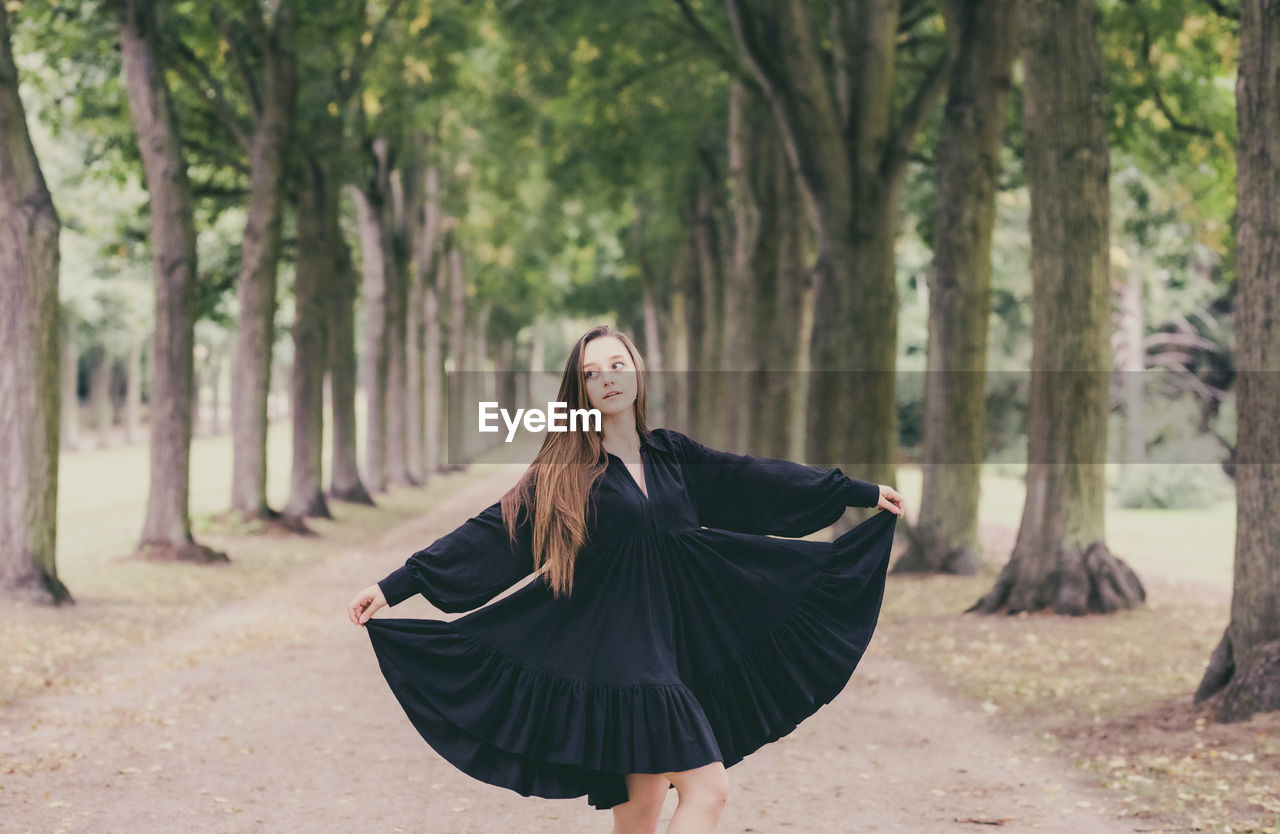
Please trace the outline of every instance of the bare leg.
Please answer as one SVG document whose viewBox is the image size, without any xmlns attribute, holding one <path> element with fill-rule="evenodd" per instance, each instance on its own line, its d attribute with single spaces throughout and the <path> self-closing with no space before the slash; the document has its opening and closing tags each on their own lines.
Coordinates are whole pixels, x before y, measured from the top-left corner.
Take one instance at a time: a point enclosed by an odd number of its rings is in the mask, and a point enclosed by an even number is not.
<svg viewBox="0 0 1280 834">
<path fill-rule="evenodd" d="M 692 770 L 662 774 L 674 784 L 679 796 L 679 802 L 665 834 L 714 834 L 728 797 L 729 784 L 723 763 L 715 762 Z"/>
<path fill-rule="evenodd" d="M 614 818 L 613 834 L 656 834 L 659 819 L 671 782 L 662 774 L 626 774 L 625 778 L 629 801 L 613 806 Z"/>
</svg>

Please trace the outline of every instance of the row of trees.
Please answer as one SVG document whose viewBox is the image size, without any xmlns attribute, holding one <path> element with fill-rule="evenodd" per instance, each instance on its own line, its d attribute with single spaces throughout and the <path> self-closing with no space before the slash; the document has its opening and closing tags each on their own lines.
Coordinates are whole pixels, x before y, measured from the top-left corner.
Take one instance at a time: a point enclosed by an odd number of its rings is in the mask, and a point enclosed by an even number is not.
<svg viewBox="0 0 1280 834">
<path fill-rule="evenodd" d="M 1196 259 L 1184 242 L 1158 244 L 1162 230 L 1189 216 L 1202 246 L 1222 256 L 1206 279 L 1224 308 L 1248 294 L 1251 315 L 1236 319 L 1238 370 L 1270 369 L 1268 302 L 1278 271 L 1267 247 L 1274 225 L 1276 99 L 1266 72 L 1279 36 L 1264 0 L 1245 0 L 1241 11 L 1049 0 L 645 0 L 608 9 L 555 0 L 534 4 L 227 0 L 204 5 L 119 1 L 27 3 L 28 44 L 51 68 L 36 87 L 50 97 L 69 67 L 102 80 L 90 93 L 72 93 L 81 130 L 108 137 L 92 154 L 146 174 L 155 309 L 148 371 L 153 483 L 141 546 L 159 558 L 219 559 L 191 538 L 187 509 L 194 321 L 221 316 L 234 325 L 232 511 L 279 520 L 266 501 L 266 408 L 282 262 L 291 281 L 293 475 L 285 519 L 327 515 L 327 499 L 366 501 L 387 485 L 422 483 L 441 462 L 443 369 L 542 370 L 555 317 L 615 311 L 663 378 L 658 421 L 693 427 L 719 446 L 858 468 L 861 477 L 891 483 L 899 431 L 894 372 L 915 350 L 924 360 L 924 496 L 899 570 L 976 571 L 978 476 L 988 439 L 987 403 L 993 309 L 1008 328 L 1019 307 L 992 278 L 1000 197 L 1025 187 L 1030 197 L 1028 498 L 1012 558 L 975 611 L 1114 611 L 1143 601 L 1142 582 L 1105 546 L 1103 466 L 1112 396 L 1103 371 L 1173 363 L 1215 409 L 1218 391 L 1201 366 L 1230 353 L 1204 334 L 1142 321 L 1139 305 L 1125 304 L 1116 327 L 1112 158 L 1162 174 L 1167 213 L 1155 205 L 1156 175 L 1124 187 L 1135 206 L 1122 220 L 1136 260 L 1159 248 L 1167 286 L 1185 302 Z M 4 171 L 6 222 L 24 205 L 4 283 L 28 324 L 5 332 L 4 416 L 24 431 L 3 465 L 29 488 L 1 499 L 10 524 L 0 584 L 67 599 L 52 564 L 57 435 L 57 221 L 27 136 L 13 69 L 5 71 L 4 131 L 29 153 Z M 1280 612 L 1280 588 L 1248 578 L 1269 574 L 1268 521 L 1255 516 L 1276 477 L 1266 467 L 1266 386 L 1241 378 L 1233 462 L 1241 495 L 1236 607 L 1200 697 L 1225 689 L 1224 717 L 1276 706 L 1256 683 Z M 929 267 L 906 282 L 928 298 L 923 343 L 901 350 L 904 218 L 930 250 Z M 218 274 L 201 274 L 197 235 L 230 215 L 242 226 Z M 322 383 L 328 374 L 334 443 L 329 488 L 321 488 Z M 357 467 L 355 401 L 358 376 L 367 401 L 367 443 Z M 1135 403 L 1123 398 L 1136 460 L 1146 451 Z M 128 100 L 129 122 L 102 116 L 102 98 Z M 1151 294 L 1140 278 L 1121 283 L 1125 299 Z M 1232 181 L 1239 188 L 1234 247 L 1229 220 Z M 695 392 L 681 381 L 692 371 L 711 371 Z M 1220 82 L 1238 71 L 1235 108 Z"/>
</svg>

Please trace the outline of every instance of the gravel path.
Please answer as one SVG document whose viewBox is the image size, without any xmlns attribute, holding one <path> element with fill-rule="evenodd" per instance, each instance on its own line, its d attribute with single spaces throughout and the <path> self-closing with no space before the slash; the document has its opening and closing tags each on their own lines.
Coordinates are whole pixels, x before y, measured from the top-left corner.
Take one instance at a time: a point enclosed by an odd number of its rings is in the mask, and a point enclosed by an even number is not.
<svg viewBox="0 0 1280 834">
<path fill-rule="evenodd" d="M 613 815 L 576 800 L 528 798 L 469 779 L 446 763 L 419 738 L 382 679 L 366 635 L 346 620 L 344 607 L 356 591 L 402 564 L 407 554 L 451 529 L 502 493 L 516 470 L 495 466 L 495 474 L 463 487 L 426 516 L 389 531 L 378 541 L 303 571 L 254 599 L 237 602 L 141 649 L 102 659 L 85 677 L 84 692 L 41 696 L 16 703 L 0 717 L 0 832 L 288 832 L 455 834 L 502 832 L 609 833 Z M 997 718 L 930 688 L 912 667 L 877 655 L 875 642 L 842 695 L 782 740 L 766 746 L 729 770 L 732 793 L 718 832 L 891 832 L 1032 831 L 1103 834 L 1135 830 L 1114 818 L 1115 799 L 1087 783 L 1066 761 L 1039 755 L 1030 741 L 1007 738 Z M 420 597 L 378 616 L 439 617 Z M 670 790 L 660 831 L 678 799 Z"/>
</svg>

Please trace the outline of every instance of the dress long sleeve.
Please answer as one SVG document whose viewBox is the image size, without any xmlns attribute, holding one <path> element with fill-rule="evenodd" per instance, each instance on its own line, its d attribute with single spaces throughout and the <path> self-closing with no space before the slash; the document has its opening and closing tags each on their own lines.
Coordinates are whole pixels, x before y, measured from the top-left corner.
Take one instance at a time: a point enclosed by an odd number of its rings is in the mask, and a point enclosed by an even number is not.
<svg viewBox="0 0 1280 834">
<path fill-rule="evenodd" d="M 745 533 L 796 537 L 808 535 L 834 523 L 849 506 L 874 507 L 879 503 L 880 490 L 878 484 L 849 477 L 838 468 L 822 469 L 790 461 L 714 450 L 682 434 L 674 433 L 683 447 L 688 486 L 696 506 L 699 522 L 703 526 Z"/>
<path fill-rule="evenodd" d="M 478 608 L 534 571 L 531 527 L 525 518 L 519 526 L 515 543 L 511 542 L 503 522 L 500 502 L 496 502 L 450 533 L 410 556 L 403 567 L 398 568 L 378 583 L 389 605 L 394 606 L 418 592 L 443 612 L 463 612 Z"/>
</svg>

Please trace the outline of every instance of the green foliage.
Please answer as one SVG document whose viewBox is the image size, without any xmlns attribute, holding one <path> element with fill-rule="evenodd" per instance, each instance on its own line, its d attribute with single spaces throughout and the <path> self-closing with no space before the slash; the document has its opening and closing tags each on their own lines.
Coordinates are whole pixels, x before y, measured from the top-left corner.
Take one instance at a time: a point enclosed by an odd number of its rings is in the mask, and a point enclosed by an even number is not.
<svg viewBox="0 0 1280 834">
<path fill-rule="evenodd" d="M 1235 168 L 1235 69 L 1238 62 L 1238 21 L 1223 17 L 1198 0 L 1107 0 L 1100 4 L 1100 32 L 1107 82 L 1108 120 L 1112 147 L 1132 157 L 1139 166 L 1161 180 L 1179 214 L 1192 222 L 1196 240 L 1223 256 L 1231 246 L 1230 216 L 1234 208 Z"/>
<path fill-rule="evenodd" d="M 1212 507 L 1232 495 L 1234 486 L 1217 464 L 1166 463 L 1162 464 L 1130 464 L 1123 469 L 1116 491 L 1120 506 L 1131 508 L 1175 509 L 1204 508 Z"/>
</svg>

